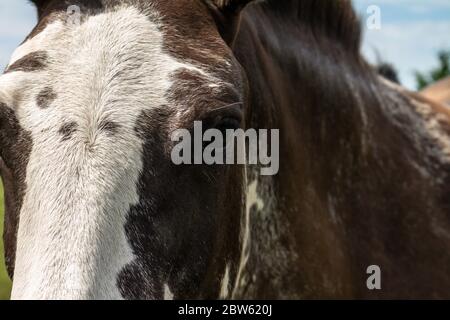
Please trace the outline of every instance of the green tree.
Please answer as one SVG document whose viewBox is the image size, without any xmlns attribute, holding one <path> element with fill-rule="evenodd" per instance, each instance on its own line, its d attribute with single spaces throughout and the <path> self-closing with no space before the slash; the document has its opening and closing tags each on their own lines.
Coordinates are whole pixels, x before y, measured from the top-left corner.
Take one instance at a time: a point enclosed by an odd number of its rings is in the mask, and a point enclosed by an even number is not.
<svg viewBox="0 0 450 320">
<path fill-rule="evenodd" d="M 423 73 L 416 71 L 415 74 L 417 86 L 418 90 L 422 90 L 429 85 L 438 81 L 450 75 L 450 50 L 442 50 L 438 52 L 439 66 L 429 71 L 430 72 Z"/>
</svg>

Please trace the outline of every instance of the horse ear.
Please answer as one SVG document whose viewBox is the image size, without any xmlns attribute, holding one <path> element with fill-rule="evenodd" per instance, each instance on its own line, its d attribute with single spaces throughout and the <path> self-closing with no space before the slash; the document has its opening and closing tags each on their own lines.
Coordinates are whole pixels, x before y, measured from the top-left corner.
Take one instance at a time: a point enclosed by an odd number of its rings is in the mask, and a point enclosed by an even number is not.
<svg viewBox="0 0 450 320">
<path fill-rule="evenodd" d="M 45 9 L 45 8 L 51 0 L 30 0 L 35 6 L 37 10 L 39 18 L 41 16 Z"/>
<path fill-rule="evenodd" d="M 245 6 L 255 0 L 206 0 L 206 2 L 212 12 L 218 26 L 219 31 L 226 42 L 232 47 L 238 31 L 239 30 L 240 18 L 241 13 Z"/>
</svg>

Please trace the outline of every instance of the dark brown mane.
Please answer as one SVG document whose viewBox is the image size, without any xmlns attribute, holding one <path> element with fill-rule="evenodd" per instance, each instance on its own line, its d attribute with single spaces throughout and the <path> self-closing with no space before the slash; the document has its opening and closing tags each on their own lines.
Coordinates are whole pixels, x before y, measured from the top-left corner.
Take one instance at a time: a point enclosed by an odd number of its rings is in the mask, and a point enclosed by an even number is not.
<svg viewBox="0 0 450 320">
<path fill-rule="evenodd" d="M 243 16 L 240 34 L 236 42 L 235 54 L 244 66 L 254 63 L 248 56 L 248 52 L 255 52 L 262 60 L 258 62 L 267 66 L 267 70 L 255 65 L 250 66 L 247 73 L 252 77 L 271 78 L 289 77 L 289 88 L 279 88 L 277 94 L 283 90 L 292 91 L 292 93 L 284 92 L 280 95 L 289 96 L 293 94 L 304 97 L 300 101 L 308 100 L 313 104 L 319 106 L 327 106 L 331 112 L 326 112 L 326 116 L 343 109 L 363 104 L 368 105 L 378 105 L 379 101 L 372 89 L 378 85 L 377 75 L 360 54 L 361 30 L 360 22 L 349 0 L 267 0 L 249 5 Z M 356 125 L 361 125 L 363 116 L 355 108 L 354 113 Z M 302 90 L 297 90 L 300 85 Z M 259 72 L 263 74 L 254 75 Z"/>
<path fill-rule="evenodd" d="M 448 246 L 449 218 L 449 185 L 448 118 L 445 107 L 430 103 L 379 77 L 360 55 L 361 26 L 349 0 L 269 0 L 249 5 L 243 15 L 240 32 L 233 51 L 246 72 L 250 88 L 249 118 L 251 127 L 281 128 L 280 157 L 280 171 L 275 179 L 274 198 L 281 199 L 294 188 L 293 196 L 276 204 L 283 217 L 273 210 L 264 215 L 252 215 L 251 242 L 254 249 L 244 271 L 256 279 L 264 279 L 264 285 L 249 282 L 240 295 L 267 298 L 271 292 L 283 292 L 286 296 L 304 298 L 328 298 L 345 297 L 362 298 L 447 297 L 450 280 L 446 267 L 449 263 Z M 383 266 L 383 272 L 389 280 L 381 291 L 367 290 L 365 271 L 375 261 Z M 300 253 L 298 259 L 283 252 L 285 242 L 296 247 Z M 298 276 L 277 279 L 271 275 L 299 269 Z M 264 236 L 264 230 L 280 230 L 269 238 Z M 266 188 L 272 181 L 259 178 L 258 183 Z M 274 261 L 273 256 L 283 257 L 282 264 Z M 291 226 L 283 231 L 283 224 Z"/>
<path fill-rule="evenodd" d="M 295 83 L 300 83 L 308 94 L 308 98 L 314 97 L 319 105 L 329 100 L 329 105 L 336 105 L 336 101 L 346 101 L 351 105 L 358 104 L 359 95 L 366 97 L 366 103 L 371 105 L 379 103 L 370 88 L 378 82 L 377 75 L 360 54 L 361 28 L 360 22 L 349 0 L 268 0 L 251 4 L 244 13 L 241 29 L 241 34 L 236 44 L 235 52 L 245 66 L 246 53 L 264 50 L 279 71 L 279 75 L 289 73 Z M 248 44 L 254 40 L 255 44 Z"/>
<path fill-rule="evenodd" d="M 325 36 L 341 43 L 348 49 L 358 54 L 361 41 L 361 27 L 359 19 L 354 11 L 350 0 L 287 0 L 283 1 L 277 0 L 269 0 L 262 6 L 273 12 L 277 12 L 288 18 L 294 19 L 304 26 L 308 28 L 316 38 Z"/>
</svg>

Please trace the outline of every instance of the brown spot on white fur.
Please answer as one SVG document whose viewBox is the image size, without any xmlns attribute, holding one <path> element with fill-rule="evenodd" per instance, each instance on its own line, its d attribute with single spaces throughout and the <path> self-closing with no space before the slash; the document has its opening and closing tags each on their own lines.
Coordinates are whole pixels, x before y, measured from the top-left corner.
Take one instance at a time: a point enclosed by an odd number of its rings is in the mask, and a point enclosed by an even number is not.
<svg viewBox="0 0 450 320">
<path fill-rule="evenodd" d="M 108 134 L 110 135 L 114 135 L 117 134 L 120 127 L 120 126 L 117 122 L 105 120 L 102 120 L 99 125 L 99 130 L 104 131 Z"/>
<path fill-rule="evenodd" d="M 69 140 L 72 136 L 72 134 L 76 131 L 78 126 L 76 122 L 70 122 L 62 125 L 61 127 L 58 131 L 62 136 L 62 141 L 64 141 Z"/>
<path fill-rule="evenodd" d="M 57 95 L 56 94 L 51 87 L 46 87 L 39 93 L 36 99 L 37 105 L 40 108 L 44 109 L 49 107 L 50 105 L 55 99 Z"/>
<path fill-rule="evenodd" d="M 22 71 L 23 72 L 31 72 L 40 71 L 45 68 L 48 61 L 48 57 L 46 51 L 37 51 L 28 54 L 16 61 L 12 64 L 6 69 L 5 73 Z"/>
</svg>

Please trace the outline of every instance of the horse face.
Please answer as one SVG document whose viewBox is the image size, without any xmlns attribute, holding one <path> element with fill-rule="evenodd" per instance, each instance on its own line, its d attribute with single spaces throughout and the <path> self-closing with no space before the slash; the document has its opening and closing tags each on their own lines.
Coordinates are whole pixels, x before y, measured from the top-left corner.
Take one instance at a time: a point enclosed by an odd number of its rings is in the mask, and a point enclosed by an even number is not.
<svg viewBox="0 0 450 320">
<path fill-rule="evenodd" d="M 0 79 L 0 166 L 6 194 L 5 243 L 8 270 L 13 279 L 13 298 L 136 298 L 140 299 L 229 297 L 236 277 L 241 247 L 239 241 L 242 204 L 243 168 L 238 166 L 176 165 L 171 161 L 171 133 L 180 128 L 191 130 L 194 121 L 202 119 L 220 127 L 222 118 L 226 118 L 227 105 L 245 101 L 245 80 L 229 46 L 232 42 L 239 9 L 248 1 L 197 1 L 191 0 L 111 1 L 35 1 L 39 14 L 39 24 L 14 54 L 8 67 Z M 245 111 L 244 105 L 238 113 L 239 118 Z M 212 110 L 224 110 L 223 116 Z M 215 121 L 209 121 L 213 113 Z"/>
</svg>

